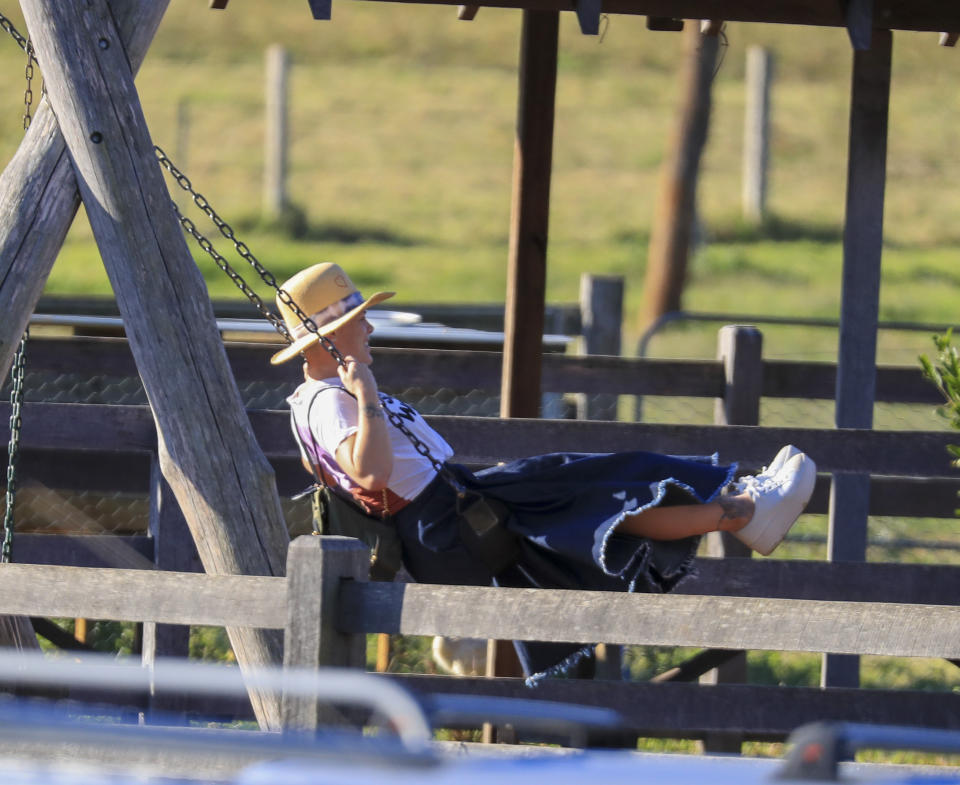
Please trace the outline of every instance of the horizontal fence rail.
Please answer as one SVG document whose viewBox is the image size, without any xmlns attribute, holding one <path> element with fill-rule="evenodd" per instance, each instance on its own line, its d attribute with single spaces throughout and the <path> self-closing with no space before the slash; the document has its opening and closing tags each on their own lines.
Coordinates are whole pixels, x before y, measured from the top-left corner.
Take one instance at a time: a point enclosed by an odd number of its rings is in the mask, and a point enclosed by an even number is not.
<svg viewBox="0 0 960 785">
<path fill-rule="evenodd" d="M 579 356 L 549 353 L 543 356 L 542 384 L 544 392 L 657 396 L 722 397 L 725 391 L 724 368 L 719 360 L 677 360 L 598 356 Z M 373 348 L 377 379 L 385 387 L 463 388 L 467 380 L 470 388 L 499 391 L 503 355 L 491 351 Z M 136 378 L 140 375 L 124 338 L 39 338 L 31 340 L 28 363 L 30 371 L 55 371 L 59 373 L 89 373 Z M 763 360 L 762 396 L 781 398 L 834 399 L 837 366 L 828 363 Z M 255 343 L 227 343 L 226 353 L 236 379 L 241 382 L 263 381 L 292 388 L 303 380 L 299 363 L 271 366 L 268 359 L 281 346 Z M 876 401 L 933 404 L 943 403 L 936 389 L 923 377 L 919 367 L 878 367 Z"/>
<path fill-rule="evenodd" d="M 958 440 L 956 434 L 946 432 L 776 428 L 753 426 L 710 426 L 529 419 L 503 419 L 483 417 L 427 416 L 427 420 L 454 448 L 455 459 L 468 464 L 488 465 L 536 454 L 560 451 L 612 452 L 640 449 L 671 454 L 717 454 L 722 462 L 741 462 L 750 467 L 765 464 L 783 443 L 797 444 L 815 459 L 820 471 L 834 473 L 854 472 L 907 477 L 959 477 L 960 471 L 951 467 L 947 447 Z M 57 450 L 150 451 L 157 449 L 154 420 L 148 406 L 26 403 L 23 410 L 22 446 Z M 296 457 L 296 447 L 289 433 L 289 414 L 281 411 L 250 410 L 250 422 L 260 445 L 267 457 Z M 0 442 L 8 439 L 10 404 L 0 404 Z"/>
<path fill-rule="evenodd" d="M 276 577 L 193 574 L 143 570 L 89 569 L 46 565 L 4 564 L 0 570 L 0 613 L 30 616 L 65 617 L 154 622 L 191 625 L 238 626 L 280 629 L 286 625 L 286 579 Z"/>
<path fill-rule="evenodd" d="M 615 644 L 802 651 L 916 657 L 960 658 L 960 608 L 946 606 L 681 595 L 624 594 L 620 593 L 403 584 L 344 583 L 337 627 L 352 633 L 385 632 L 395 634 L 575 642 L 602 641 Z"/>
</svg>

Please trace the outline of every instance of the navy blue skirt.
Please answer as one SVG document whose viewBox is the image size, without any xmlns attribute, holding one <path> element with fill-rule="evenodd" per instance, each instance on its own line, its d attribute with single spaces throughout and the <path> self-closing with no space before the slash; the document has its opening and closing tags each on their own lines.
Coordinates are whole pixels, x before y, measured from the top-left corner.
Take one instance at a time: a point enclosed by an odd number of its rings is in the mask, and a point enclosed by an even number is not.
<svg viewBox="0 0 960 785">
<path fill-rule="evenodd" d="M 732 480 L 737 466 L 719 466 L 714 458 L 680 457 L 639 451 L 609 454 L 557 453 L 527 458 L 474 473 L 457 464 L 447 464 L 463 485 L 503 501 L 511 513 L 506 525 L 520 537 L 521 555 L 518 563 L 496 578 L 463 547 L 458 536 L 455 492 L 439 475 L 418 497 L 395 516 L 406 568 L 416 582 L 458 585 L 500 585 L 509 587 L 654 592 L 668 592 L 690 572 L 700 536 L 671 540 L 652 540 L 614 532 L 625 516 L 654 506 L 711 502 Z M 545 676 L 565 671 L 589 653 L 589 642 L 564 644 L 516 642 L 517 651 L 530 684 Z"/>
</svg>

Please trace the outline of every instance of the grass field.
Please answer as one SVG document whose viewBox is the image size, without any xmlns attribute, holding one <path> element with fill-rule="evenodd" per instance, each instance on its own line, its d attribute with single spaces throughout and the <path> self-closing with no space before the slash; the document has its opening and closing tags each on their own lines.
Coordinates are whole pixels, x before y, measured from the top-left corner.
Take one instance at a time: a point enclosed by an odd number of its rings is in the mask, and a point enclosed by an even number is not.
<svg viewBox="0 0 960 785">
<path fill-rule="evenodd" d="M 299 3 L 238 2 L 225 11 L 209 11 L 203 3 L 174 0 L 137 82 L 153 138 L 175 157 L 227 220 L 248 228 L 249 243 L 268 266 L 284 275 L 311 261 L 330 259 L 342 262 L 367 286 L 392 284 L 406 300 L 503 301 L 517 79 L 519 11 L 484 9 L 472 23 L 457 21 L 454 7 L 338 2 L 332 22 L 314 22 Z M 712 126 L 699 192 L 703 239 L 693 259 L 685 305 L 689 310 L 836 317 L 838 313 L 851 51 L 843 30 L 729 24 L 725 52 L 716 80 Z M 622 274 L 627 280 L 627 336 L 634 337 L 657 174 L 676 106 L 680 35 L 647 31 L 642 18 L 611 17 L 602 38 L 581 36 L 572 14 L 562 17 L 547 297 L 553 302 L 575 301 L 581 271 Z M 890 126 L 882 318 L 951 322 L 956 319 L 955 219 L 960 206 L 957 108 L 948 99 L 960 73 L 960 55 L 937 45 L 936 35 L 897 33 Z M 307 233 L 299 241 L 256 230 L 261 192 L 265 45 L 285 44 L 295 63 L 291 79 L 290 195 L 307 216 Z M 776 54 L 769 226 L 758 229 L 743 227 L 739 214 L 744 58 L 748 45 L 766 45 Z M 85 220 L 78 221 L 47 288 L 51 292 L 110 292 Z M 0 156 L 9 157 L 21 133 L 23 55 L 11 39 L 0 51 L 0 90 L 10 109 L 0 119 Z M 231 285 L 208 265 L 204 272 L 214 295 L 232 294 Z M 782 352 L 824 353 L 816 337 Z M 189 117 L 187 133 L 177 136 L 178 111 Z M 685 335 L 669 353 L 693 352 Z M 5 10 L 23 30 L 14 4 Z M 900 359 L 917 354 L 911 342 Z"/>
<path fill-rule="evenodd" d="M 313 22 L 304 1 L 233 0 L 227 11 L 213 11 L 197 0 L 174 0 L 137 81 L 153 140 L 165 148 L 228 221 L 238 226 L 263 263 L 282 277 L 311 262 L 331 259 L 345 265 L 362 287 L 390 286 L 406 301 L 498 302 L 504 295 L 516 97 L 520 13 L 484 8 L 473 22 L 458 22 L 455 8 L 335 1 L 333 22 Z M 684 305 L 689 310 L 737 314 L 839 317 L 851 50 L 843 30 L 734 24 L 726 28 L 727 47 L 716 77 L 711 131 L 698 191 L 702 239 L 692 260 Z M 680 35 L 647 31 L 643 18 L 611 17 L 602 38 L 581 36 L 572 14 L 562 17 L 549 243 L 548 300 L 575 302 L 581 272 L 624 275 L 627 287 L 626 346 L 634 346 L 656 180 L 677 104 Z M 890 125 L 881 319 L 959 322 L 960 108 L 954 98 L 960 72 L 960 52 L 938 47 L 936 35 L 896 33 Z M 306 232 L 299 239 L 264 229 L 259 221 L 263 156 L 264 48 L 274 42 L 288 47 L 295 63 L 291 81 L 290 197 L 306 215 Z M 745 51 L 749 45 L 766 45 L 776 56 L 768 223 L 758 228 L 743 225 L 739 207 Z M 48 293 L 110 293 L 87 222 L 79 217 L 48 283 Z M 0 46 L 0 160 L 7 161 L 21 138 L 24 57 L 12 40 Z M 925 663 L 913 668 L 869 662 L 863 668 L 867 684 L 959 690 L 958 669 Z M 837 343 L 832 331 L 766 328 L 766 356 L 833 360 Z M 654 356 L 713 356 L 717 326 L 686 326 L 665 332 L 651 345 Z M 816 683 L 818 661 L 808 656 L 767 656 L 750 662 L 754 677 L 772 682 Z M 880 336 L 880 361 L 912 365 L 918 352 L 933 349 L 926 334 L 891 332 Z M 232 296 L 236 290 L 197 252 L 211 295 Z M 957 538 L 956 526 L 914 521 L 912 535 Z M 816 558 L 819 546 L 795 545 L 795 557 Z M 0 8 L 25 33 L 15 2 Z M 810 520 L 802 531 L 823 532 L 823 521 Z M 898 555 L 905 560 L 939 558 L 922 553 Z M 185 134 L 178 132 L 178 116 L 187 118 Z"/>
</svg>

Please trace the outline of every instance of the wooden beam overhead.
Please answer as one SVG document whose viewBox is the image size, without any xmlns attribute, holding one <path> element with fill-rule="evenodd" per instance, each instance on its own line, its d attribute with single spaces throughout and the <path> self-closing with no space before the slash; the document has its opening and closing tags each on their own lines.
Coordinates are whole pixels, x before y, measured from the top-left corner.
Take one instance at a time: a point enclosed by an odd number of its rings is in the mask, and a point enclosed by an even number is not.
<svg viewBox="0 0 960 785">
<path fill-rule="evenodd" d="M 458 8 L 458 19 L 465 21 L 472 21 L 479 10 L 479 6 L 475 5 L 460 5 Z"/>
<path fill-rule="evenodd" d="M 939 42 L 940 46 L 951 47 L 955 46 L 960 36 L 960 33 L 956 32 L 945 32 L 941 33 Z"/>
<path fill-rule="evenodd" d="M 873 28 L 873 0 L 840 0 L 849 37 L 855 51 L 865 51 L 870 48 Z"/>
<path fill-rule="evenodd" d="M 676 19 L 702 19 L 719 18 L 731 22 L 749 22 L 841 27 L 846 27 L 846 20 L 838 0 L 798 0 L 789 3 L 769 2 L 758 0 L 632 0 L 604 0 L 603 11 L 608 14 L 629 14 Z M 960 3 L 937 0 L 873 0 L 873 24 L 877 28 L 934 32 L 960 30 Z M 529 10 L 545 10 L 568 11 L 573 8 L 568 0 L 485 0 L 478 4 L 483 7 L 522 8 Z M 422 4 L 459 5 L 451 0 L 393 0 Z"/>
<path fill-rule="evenodd" d="M 209 0 L 209 8 L 221 10 L 226 9 L 229 0 Z"/>
<path fill-rule="evenodd" d="M 582 35 L 597 35 L 599 32 L 599 25 L 601 10 L 601 0 L 576 0 L 575 4 L 575 8 Z"/>
<path fill-rule="evenodd" d="M 667 17 L 660 17 L 648 16 L 646 24 L 647 28 L 652 31 L 663 31 L 678 32 L 684 30 L 684 24 L 683 19 Z"/>
</svg>

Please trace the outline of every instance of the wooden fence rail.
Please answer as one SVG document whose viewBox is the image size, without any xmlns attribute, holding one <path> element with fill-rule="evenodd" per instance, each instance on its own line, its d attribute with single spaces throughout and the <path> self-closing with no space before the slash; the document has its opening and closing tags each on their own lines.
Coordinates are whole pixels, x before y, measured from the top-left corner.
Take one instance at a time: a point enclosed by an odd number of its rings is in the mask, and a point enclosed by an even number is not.
<svg viewBox="0 0 960 785">
<path fill-rule="evenodd" d="M 135 621 L 285 628 L 285 665 L 343 665 L 363 667 L 365 633 L 380 632 L 575 641 L 605 640 L 624 643 L 832 652 L 915 657 L 960 657 L 960 607 L 953 605 L 777 599 L 730 596 L 657 595 L 368 583 L 364 580 L 365 546 L 347 538 L 306 536 L 291 542 L 287 577 L 215 576 L 114 569 L 85 569 L 15 564 L 0 569 L 0 613 L 77 616 Z M 735 728 L 754 738 L 780 738 L 798 724 L 813 719 L 895 720 L 927 727 L 960 728 L 960 695 L 898 691 L 586 682 L 574 680 L 544 681 L 531 690 L 518 679 L 462 679 L 450 677 L 392 677 L 414 691 L 455 692 L 570 701 L 617 708 L 638 733 L 688 735 Z M 314 704 L 292 698 L 283 702 L 287 724 L 313 724 L 324 719 Z M 750 560 L 732 560 L 724 567 L 733 573 L 757 568 Z M 959 568 L 942 568 L 957 587 Z"/>
<path fill-rule="evenodd" d="M 17 534 L 16 561 L 47 564 L 130 568 L 88 577 L 73 573 L 20 573 L 28 564 L 11 565 L 0 573 L 22 589 L 0 590 L 21 614 L 152 620 L 177 633 L 176 642 L 155 646 L 158 654 L 186 651 L 185 624 L 226 623 L 251 602 L 246 621 L 311 631 L 287 641 L 291 660 L 303 664 L 326 662 L 352 638 L 354 658 L 360 658 L 363 633 L 391 631 L 529 637 L 576 629 L 574 640 L 664 642 L 655 620 L 681 613 L 693 629 L 683 645 L 728 648 L 792 648 L 811 651 L 960 657 L 950 639 L 960 584 L 960 568 L 929 565 L 802 562 L 741 559 L 698 559 L 698 574 L 669 598 L 610 595 L 576 600 L 610 609 L 609 628 L 560 623 L 574 594 L 559 599 L 536 591 L 509 627 L 497 593 L 495 618 L 480 620 L 462 609 L 484 606 L 472 590 L 349 583 L 335 601 L 328 598 L 322 620 L 306 605 L 298 622 L 283 616 L 278 578 L 217 588 L 198 583 L 184 604 L 151 605 L 151 593 L 178 597 L 193 584 L 178 579 L 154 592 L 150 568 L 192 570 L 184 525 L 156 468 L 156 431 L 148 406 L 44 403 L 28 399 L 24 414 L 21 479 L 52 488 L 149 494 L 154 501 L 149 536 L 68 537 L 61 535 Z M 953 518 L 960 475 L 950 467 L 945 445 L 958 441 L 954 433 L 757 427 L 749 425 L 679 425 L 435 416 L 427 419 L 453 445 L 457 460 L 476 466 L 554 450 L 597 452 L 642 449 L 678 454 L 718 453 L 721 461 L 739 461 L 745 469 L 763 465 L 782 443 L 796 443 L 815 457 L 821 472 L 809 511 L 826 512 L 831 474 L 871 474 L 871 514 Z M 755 738 L 780 737 L 801 722 L 814 719 L 899 720 L 938 728 L 960 724 L 960 699 L 954 695 L 832 689 L 779 691 L 768 687 L 581 683 L 564 680 L 540 684 L 537 696 L 616 707 L 645 732 L 699 736 L 732 729 Z M 679 361 L 547 355 L 543 367 L 544 390 L 552 392 L 710 397 L 725 401 L 729 412 L 755 410 L 760 396 L 832 399 L 836 370 L 831 364 L 772 361 Z M 500 389 L 499 353 L 438 350 L 377 349 L 377 376 L 385 388 Z M 30 371 L 130 377 L 137 373 L 125 341 L 119 339 L 36 339 L 31 343 Z M 281 494 L 290 495 L 307 483 L 284 411 L 250 410 L 249 415 L 257 440 L 273 466 Z M 258 381 L 289 390 L 300 380 L 300 368 L 268 365 L 273 345 L 227 343 L 228 359 L 239 383 Z M 878 400 L 936 404 L 937 393 L 914 368 L 879 368 Z M 517 681 L 444 679 L 408 676 L 411 688 L 531 696 Z M 330 566 L 303 580 L 297 594 L 314 598 L 330 590 Z M 315 706 L 285 706 L 289 721 L 312 722 Z M 536 628 L 526 621 L 550 607 L 557 618 Z M 9 407 L 0 403 L 0 443 L 6 444 Z M 123 597 L 128 590 L 142 595 L 132 606 Z M 340 619 L 346 603 L 353 603 L 348 622 Z"/>
</svg>

